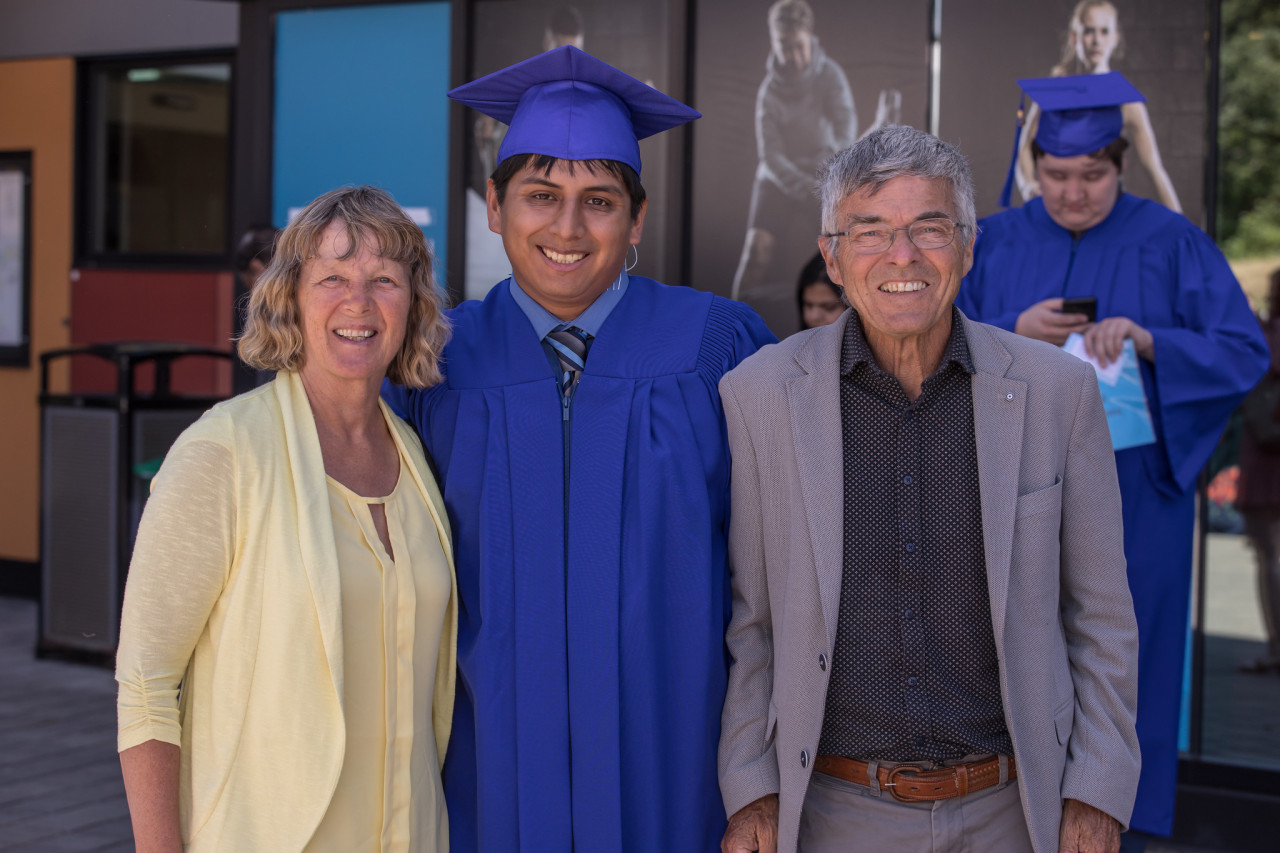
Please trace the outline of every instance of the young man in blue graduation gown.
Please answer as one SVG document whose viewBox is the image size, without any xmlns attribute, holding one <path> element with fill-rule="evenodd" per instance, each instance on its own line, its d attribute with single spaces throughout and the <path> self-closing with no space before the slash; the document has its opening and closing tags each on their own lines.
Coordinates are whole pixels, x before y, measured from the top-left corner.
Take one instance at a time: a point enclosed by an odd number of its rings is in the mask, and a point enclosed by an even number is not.
<svg viewBox="0 0 1280 853">
<path fill-rule="evenodd" d="M 487 194 L 490 228 L 501 235 L 514 274 L 480 302 L 467 302 L 450 312 L 455 332 L 444 354 L 445 383 L 419 393 L 391 387 L 386 396 L 417 428 L 440 470 L 455 539 L 460 598 L 457 707 L 444 776 L 453 851 L 700 851 L 716 849 L 726 822 L 717 784 L 716 748 L 728 669 L 723 639 L 730 598 L 726 561 L 729 459 L 717 385 L 721 375 L 773 338 L 757 315 L 739 303 L 627 274 L 624 263 L 641 238 L 646 206 L 637 139 L 693 120 L 699 113 L 578 50 L 565 46 L 460 87 L 449 96 L 509 124 Z"/>
<path fill-rule="evenodd" d="M 1122 494 L 1126 560 L 1140 635 L 1137 729 L 1142 753 L 1142 772 L 1131 827 L 1142 832 L 1165 836 L 1172 832 L 1177 768 L 1179 718 L 1189 604 L 1196 478 L 1220 437 L 1230 413 L 1267 369 L 1267 347 L 1240 287 L 1222 254 L 1204 233 L 1181 215 L 1121 190 L 1123 149 L 1121 104 L 1144 99 L 1118 72 L 1018 81 L 1044 112 L 1032 147 L 1043 196 L 982 220 L 973 265 L 956 302 L 969 317 L 1061 346 L 1073 331 L 1082 334 L 1086 349 L 1104 364 L 1116 361 L 1126 340 L 1133 342 L 1155 441 L 1115 451 Z M 1096 297 L 1096 323 L 1079 313 L 1063 313 L 1063 299 Z"/>
</svg>

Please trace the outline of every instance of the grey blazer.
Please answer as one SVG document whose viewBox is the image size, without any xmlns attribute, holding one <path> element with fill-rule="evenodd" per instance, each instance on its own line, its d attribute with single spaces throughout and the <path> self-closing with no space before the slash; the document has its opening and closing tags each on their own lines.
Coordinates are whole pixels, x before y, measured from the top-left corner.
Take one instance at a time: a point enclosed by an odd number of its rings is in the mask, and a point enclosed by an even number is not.
<svg viewBox="0 0 1280 853">
<path fill-rule="evenodd" d="M 1057 852 L 1063 798 L 1081 799 L 1128 825 L 1139 776 L 1139 750 L 1135 733 L 1137 632 L 1123 556 L 1120 495 L 1109 433 L 1093 368 L 1057 348 L 964 319 L 975 370 L 972 387 L 988 585 L 1004 708 L 1014 747 L 1024 811 L 1036 853 Z M 800 814 L 820 736 L 829 672 L 818 663 L 834 649 L 843 565 L 843 479 L 838 372 L 847 312 L 839 321 L 762 349 L 725 376 L 720 383 L 732 453 L 732 507 L 730 537 L 733 607 L 726 640 L 732 659 L 719 751 L 720 786 L 728 815 L 769 792 L 780 794 L 779 852 L 796 850 Z"/>
</svg>

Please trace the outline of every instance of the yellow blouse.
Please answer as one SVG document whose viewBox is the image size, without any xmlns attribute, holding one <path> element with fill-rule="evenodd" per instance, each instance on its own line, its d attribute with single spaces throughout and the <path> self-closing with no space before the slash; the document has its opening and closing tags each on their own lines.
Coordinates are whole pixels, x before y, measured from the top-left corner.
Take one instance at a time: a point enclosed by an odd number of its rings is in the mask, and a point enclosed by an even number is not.
<svg viewBox="0 0 1280 853">
<path fill-rule="evenodd" d="M 326 477 L 340 571 L 343 657 L 347 665 L 343 691 L 346 744 L 343 765 L 332 800 L 306 851 L 310 853 L 361 851 L 444 851 L 448 849 L 447 819 L 431 722 L 433 678 L 414 677 L 413 660 L 436 660 L 451 586 L 449 567 L 422 496 L 406 482 L 403 460 L 397 485 L 388 497 L 362 497 L 332 478 Z M 393 558 L 384 549 L 373 522 L 371 505 L 380 503 L 384 506 Z"/>
</svg>

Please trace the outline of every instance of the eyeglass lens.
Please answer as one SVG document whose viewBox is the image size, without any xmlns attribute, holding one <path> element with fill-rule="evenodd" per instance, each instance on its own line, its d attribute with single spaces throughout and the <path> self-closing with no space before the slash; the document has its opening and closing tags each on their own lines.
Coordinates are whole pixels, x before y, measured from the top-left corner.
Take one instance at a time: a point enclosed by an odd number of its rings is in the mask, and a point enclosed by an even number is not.
<svg viewBox="0 0 1280 853">
<path fill-rule="evenodd" d="M 947 247 L 954 239 L 955 225 L 951 220 L 939 218 L 915 221 L 908 226 L 896 228 L 875 224 L 861 226 L 850 229 L 847 233 L 854 250 L 861 253 L 878 253 L 886 250 L 891 246 L 897 231 L 906 231 L 908 237 L 915 246 L 922 249 L 937 249 Z"/>
</svg>

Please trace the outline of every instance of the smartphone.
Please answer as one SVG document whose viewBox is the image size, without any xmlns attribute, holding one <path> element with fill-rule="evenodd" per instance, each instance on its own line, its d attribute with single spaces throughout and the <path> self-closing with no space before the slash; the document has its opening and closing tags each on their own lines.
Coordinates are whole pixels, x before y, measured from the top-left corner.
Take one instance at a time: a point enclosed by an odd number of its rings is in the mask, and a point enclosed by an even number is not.
<svg viewBox="0 0 1280 853">
<path fill-rule="evenodd" d="M 1064 298 L 1060 313 L 1069 314 L 1081 314 L 1086 316 L 1089 322 L 1096 322 L 1097 308 L 1097 297 L 1086 297 Z"/>
</svg>

